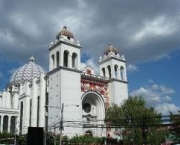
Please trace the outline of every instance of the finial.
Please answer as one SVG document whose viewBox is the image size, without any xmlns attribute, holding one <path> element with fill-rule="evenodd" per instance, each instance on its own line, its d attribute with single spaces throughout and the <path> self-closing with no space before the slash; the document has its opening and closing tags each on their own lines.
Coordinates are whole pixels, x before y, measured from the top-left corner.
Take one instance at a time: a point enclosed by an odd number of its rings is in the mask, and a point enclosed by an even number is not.
<svg viewBox="0 0 180 145">
<path fill-rule="evenodd" d="M 109 47 L 113 47 L 113 45 L 110 41 L 109 46 Z"/>
<path fill-rule="evenodd" d="M 35 58 L 32 56 L 34 55 L 32 55 L 29 60 L 29 62 L 35 62 Z"/>
<path fill-rule="evenodd" d="M 67 28 L 67 26 L 64 26 L 63 29 L 66 30 Z"/>
</svg>

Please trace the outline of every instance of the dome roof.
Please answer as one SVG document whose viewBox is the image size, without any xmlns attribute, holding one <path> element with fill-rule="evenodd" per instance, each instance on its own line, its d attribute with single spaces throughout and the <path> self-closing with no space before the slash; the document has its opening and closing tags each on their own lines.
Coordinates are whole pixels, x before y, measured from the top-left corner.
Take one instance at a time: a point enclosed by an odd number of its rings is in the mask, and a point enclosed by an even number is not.
<svg viewBox="0 0 180 145">
<path fill-rule="evenodd" d="M 110 52 L 111 51 L 116 52 L 114 53 L 118 53 L 118 49 L 113 47 L 112 43 L 111 45 L 110 43 L 108 49 L 107 47 L 104 53 L 105 54 Z"/>
<path fill-rule="evenodd" d="M 21 67 L 18 68 L 13 74 L 10 80 L 10 83 L 13 84 L 18 84 L 31 81 L 32 79 L 36 78 L 40 78 L 41 74 L 45 74 L 45 72 L 42 67 L 36 64 L 35 61 L 34 57 L 32 56 L 29 61 L 30 62 L 26 64 Z"/>
<path fill-rule="evenodd" d="M 74 38 L 73 32 L 72 34 L 70 31 L 68 31 L 66 26 L 64 26 L 63 29 L 64 30 L 62 30 L 57 34 L 56 39 L 60 39 L 59 38 L 61 35 L 66 36 L 70 38 Z"/>
</svg>

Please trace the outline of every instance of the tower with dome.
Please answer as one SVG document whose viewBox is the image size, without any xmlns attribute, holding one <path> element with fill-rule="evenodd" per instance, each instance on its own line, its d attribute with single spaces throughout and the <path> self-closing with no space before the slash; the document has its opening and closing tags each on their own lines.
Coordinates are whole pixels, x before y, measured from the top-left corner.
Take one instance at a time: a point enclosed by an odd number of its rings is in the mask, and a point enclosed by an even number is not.
<svg viewBox="0 0 180 145">
<path fill-rule="evenodd" d="M 49 48 L 49 69 L 46 73 L 43 68 L 35 63 L 35 58 L 31 56 L 28 63 L 19 68 L 14 72 L 6 89 L 0 93 L 0 132 L 6 131 L 9 132 L 15 132 L 16 129 L 18 134 L 26 134 L 28 127 L 43 127 L 53 132 L 55 127 L 55 133 L 59 133 L 60 119 L 63 119 L 63 135 L 66 135 L 70 137 L 78 135 L 90 134 L 94 136 L 107 136 L 115 137 L 114 131 L 102 127 L 106 125 L 104 121 L 105 117 L 105 110 L 113 103 L 120 105 L 124 100 L 128 98 L 128 86 L 126 70 L 126 61 L 124 56 L 117 51 L 119 50 L 111 44 L 106 48 L 102 56 L 99 57 L 99 74 L 95 74 L 93 67 L 87 66 L 83 69 L 80 68 L 81 62 L 81 47 L 80 42 L 76 40 L 72 32 L 68 31 L 66 25 L 56 36 L 54 42 L 51 42 Z M 63 109 L 63 115 L 62 112 L 62 107 Z"/>
</svg>

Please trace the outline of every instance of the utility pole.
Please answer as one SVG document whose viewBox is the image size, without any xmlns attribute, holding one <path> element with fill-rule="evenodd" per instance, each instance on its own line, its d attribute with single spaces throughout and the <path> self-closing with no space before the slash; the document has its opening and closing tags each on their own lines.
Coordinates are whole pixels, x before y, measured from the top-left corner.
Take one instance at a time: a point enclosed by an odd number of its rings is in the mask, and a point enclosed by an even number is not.
<svg viewBox="0 0 180 145">
<path fill-rule="evenodd" d="M 50 107 L 60 109 L 61 110 L 60 114 L 61 112 L 60 117 L 60 128 L 59 126 L 60 133 L 59 137 L 60 137 L 59 141 L 59 145 L 63 144 L 62 143 L 61 141 L 62 139 L 63 124 L 63 117 L 64 107 L 70 106 L 74 105 L 73 106 L 79 107 L 79 105 L 73 104 L 71 104 L 64 106 L 64 103 L 61 104 L 63 105 L 59 108 L 60 107 L 50 106 L 45 105 L 45 107 Z"/>
<path fill-rule="evenodd" d="M 61 145 L 62 136 L 63 124 L 63 115 L 64 107 L 64 103 L 62 103 L 61 111 L 60 118 L 60 136 L 59 145 Z"/>
<path fill-rule="evenodd" d="M 54 124 L 54 144 L 55 145 L 56 145 L 56 138 L 55 131 L 56 131 L 55 128 L 56 129 Z"/>
</svg>

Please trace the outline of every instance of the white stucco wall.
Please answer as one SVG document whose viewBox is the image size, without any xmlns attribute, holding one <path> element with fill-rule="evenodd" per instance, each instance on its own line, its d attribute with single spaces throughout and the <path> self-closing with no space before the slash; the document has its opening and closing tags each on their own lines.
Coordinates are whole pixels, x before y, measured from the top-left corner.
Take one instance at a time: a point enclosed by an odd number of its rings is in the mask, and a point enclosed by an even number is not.
<svg viewBox="0 0 180 145">
<path fill-rule="evenodd" d="M 80 97 L 80 90 L 81 92 L 80 83 L 80 73 L 72 71 L 61 69 L 59 71 L 49 76 L 49 106 L 53 106 L 54 107 L 49 107 L 49 125 L 52 125 L 59 122 L 60 120 L 61 108 L 62 103 L 64 103 L 64 110 L 63 114 L 64 118 L 65 121 L 81 121 L 82 115 L 82 109 Z M 82 130 L 81 128 L 77 129 L 79 128 L 74 129 L 74 127 L 76 126 L 72 125 L 73 127 L 66 127 L 69 124 L 65 122 L 64 122 L 64 126 L 65 126 L 63 133 L 69 136 L 72 136 L 76 134 L 81 134 Z M 79 105 L 79 107 L 74 106 L 76 105 Z"/>
</svg>

